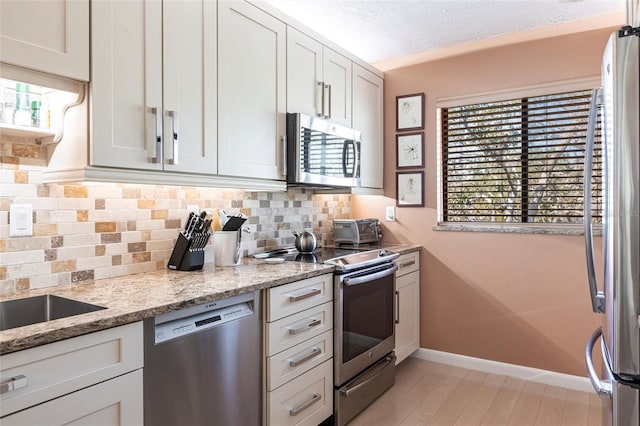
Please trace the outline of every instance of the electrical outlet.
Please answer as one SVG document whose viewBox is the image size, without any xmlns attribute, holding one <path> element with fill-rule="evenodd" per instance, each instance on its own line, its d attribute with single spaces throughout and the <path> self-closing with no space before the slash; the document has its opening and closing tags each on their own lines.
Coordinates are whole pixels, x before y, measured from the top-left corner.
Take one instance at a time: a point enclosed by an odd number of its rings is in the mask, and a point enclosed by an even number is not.
<svg viewBox="0 0 640 426">
<path fill-rule="evenodd" d="M 392 222 L 396 220 L 395 210 L 395 206 L 388 206 L 386 207 L 385 220 L 388 222 Z"/>
<path fill-rule="evenodd" d="M 12 204 L 10 207 L 10 236 L 33 236 L 33 224 L 32 222 L 33 212 L 31 204 Z"/>
<path fill-rule="evenodd" d="M 197 205 L 188 205 L 187 208 L 188 212 L 193 212 L 197 214 L 199 213 L 199 206 Z"/>
</svg>

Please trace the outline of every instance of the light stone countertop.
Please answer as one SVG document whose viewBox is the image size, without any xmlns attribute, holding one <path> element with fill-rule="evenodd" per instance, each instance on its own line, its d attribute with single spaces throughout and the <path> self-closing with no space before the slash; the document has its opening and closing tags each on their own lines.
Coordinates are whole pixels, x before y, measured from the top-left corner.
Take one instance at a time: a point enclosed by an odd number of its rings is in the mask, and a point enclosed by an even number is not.
<svg viewBox="0 0 640 426">
<path fill-rule="evenodd" d="M 334 268 L 329 265 L 298 262 L 284 262 L 280 264 L 270 264 L 258 259 L 243 258 L 242 264 L 235 267 L 217 267 L 210 263 L 199 271 L 175 271 L 165 270 L 98 280 L 86 283 L 36 289 L 1 298 L 0 301 L 49 294 L 106 307 L 107 309 L 7 330 L 0 332 L 0 355 L 9 353 L 145 319 L 170 311 L 281 285 L 332 272 Z M 420 250 L 420 245 L 395 245 L 384 247 L 402 254 Z"/>
</svg>

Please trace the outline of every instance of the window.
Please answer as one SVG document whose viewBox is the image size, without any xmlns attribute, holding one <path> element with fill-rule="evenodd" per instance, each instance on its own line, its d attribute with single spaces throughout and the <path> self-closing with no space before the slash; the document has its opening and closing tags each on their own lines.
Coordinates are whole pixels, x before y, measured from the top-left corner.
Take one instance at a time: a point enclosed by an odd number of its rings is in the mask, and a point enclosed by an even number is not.
<svg viewBox="0 0 640 426">
<path fill-rule="evenodd" d="M 441 113 L 442 145 L 442 183 L 443 187 L 442 218 L 444 222 L 469 222 L 546 224 L 557 223 L 582 223 L 583 211 L 583 175 L 585 142 L 591 95 L 591 90 L 443 108 Z M 601 141 L 600 122 L 596 128 L 593 187 L 593 222 L 601 220 L 602 196 Z"/>
</svg>

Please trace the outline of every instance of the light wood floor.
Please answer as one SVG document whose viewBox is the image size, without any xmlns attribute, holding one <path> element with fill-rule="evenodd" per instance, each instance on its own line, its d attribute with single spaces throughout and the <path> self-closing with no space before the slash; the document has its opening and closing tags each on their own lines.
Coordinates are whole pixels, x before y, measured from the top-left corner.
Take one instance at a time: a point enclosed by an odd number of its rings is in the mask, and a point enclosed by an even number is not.
<svg viewBox="0 0 640 426">
<path fill-rule="evenodd" d="M 600 426 L 602 411 L 600 399 L 595 393 L 586 393 L 493 374 L 435 363 L 414 358 L 408 358 L 396 368 L 396 383 L 348 425 L 350 426 L 395 425 L 409 426 L 426 425 L 463 425 L 467 426 L 486 425 L 490 426 L 511 425 L 551 425 Z"/>
</svg>

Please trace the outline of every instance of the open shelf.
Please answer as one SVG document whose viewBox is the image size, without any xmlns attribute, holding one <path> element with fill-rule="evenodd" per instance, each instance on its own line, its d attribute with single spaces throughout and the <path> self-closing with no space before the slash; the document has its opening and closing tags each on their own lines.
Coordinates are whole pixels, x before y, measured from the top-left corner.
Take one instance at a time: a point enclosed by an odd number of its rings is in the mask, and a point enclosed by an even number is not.
<svg viewBox="0 0 640 426">
<path fill-rule="evenodd" d="M 35 139 L 37 143 L 47 144 L 48 143 L 53 143 L 55 133 L 56 132 L 50 129 L 16 125 L 0 123 L 0 135 L 4 135 L 18 137 Z"/>
</svg>

